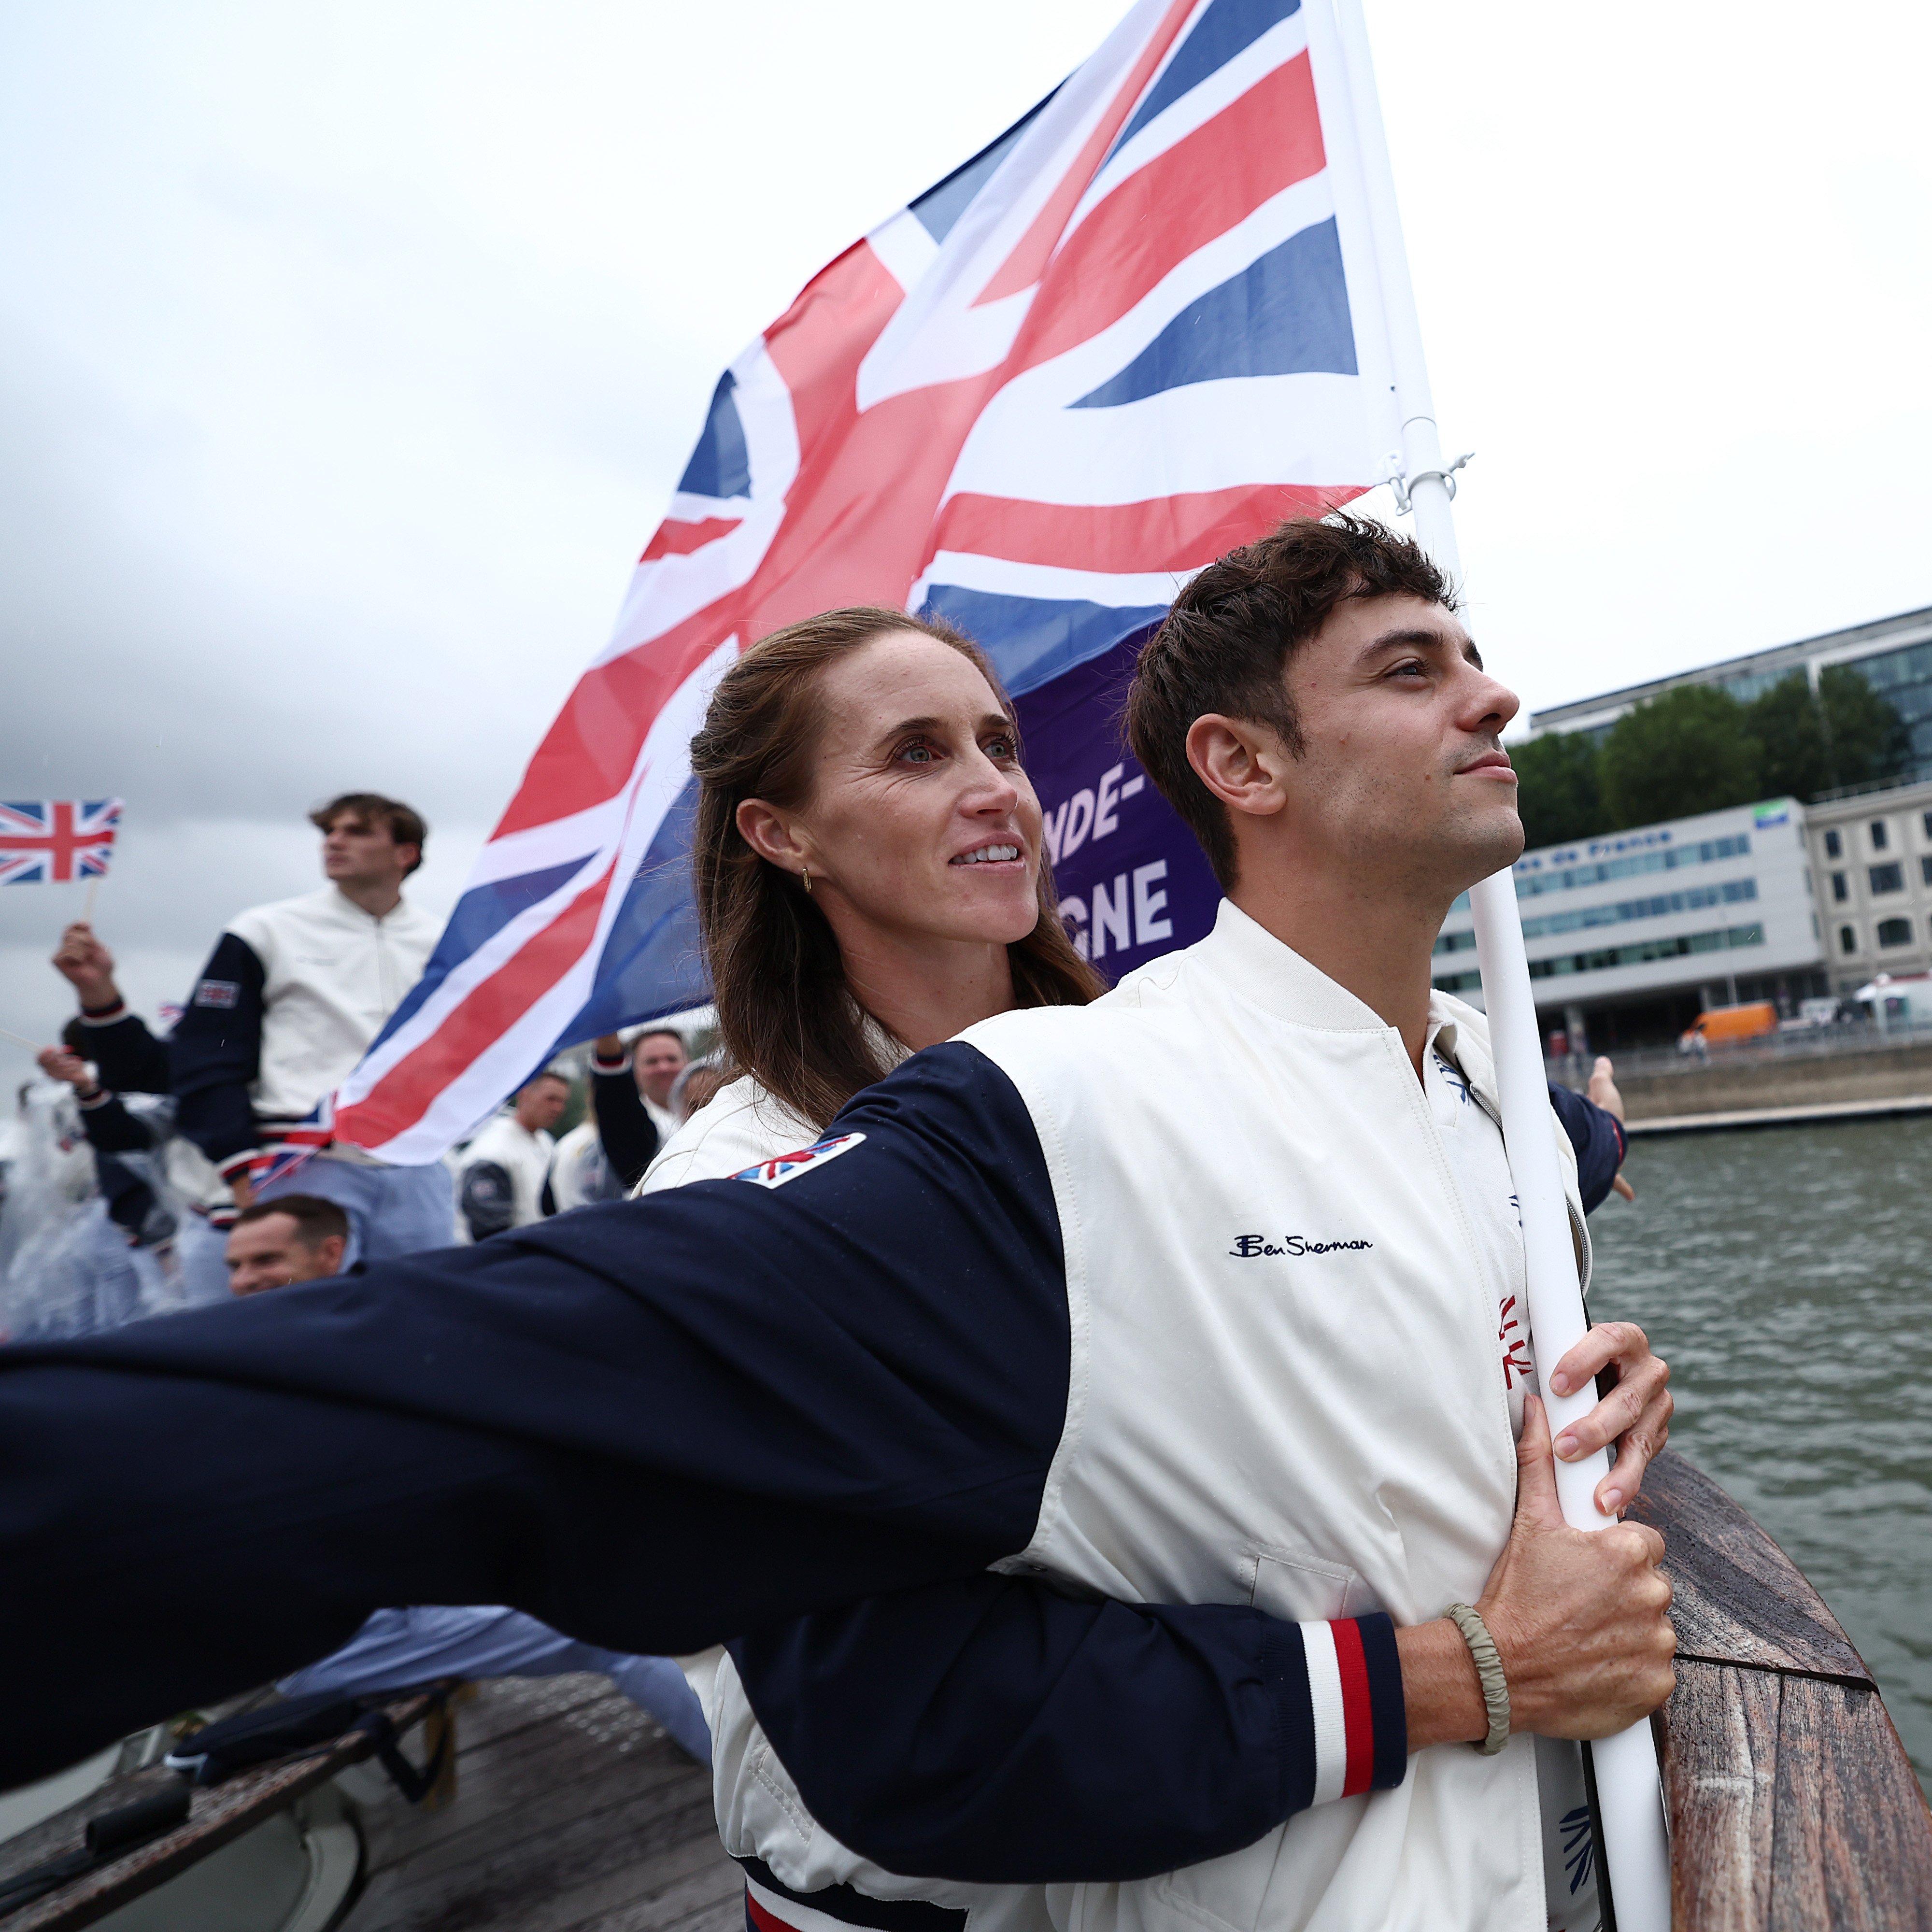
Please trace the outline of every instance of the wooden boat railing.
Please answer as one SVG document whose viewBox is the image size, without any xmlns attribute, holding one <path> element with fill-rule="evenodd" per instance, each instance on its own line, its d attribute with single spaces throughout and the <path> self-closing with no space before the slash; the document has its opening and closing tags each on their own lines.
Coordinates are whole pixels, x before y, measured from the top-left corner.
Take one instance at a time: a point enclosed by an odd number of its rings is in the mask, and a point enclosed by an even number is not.
<svg viewBox="0 0 1932 1932">
<path fill-rule="evenodd" d="M 0 1932 L 75 1932 L 148 1893 L 257 1826 L 347 1768 L 373 1755 L 376 1742 L 367 1731 L 358 1731 L 305 1754 L 246 1770 L 212 1788 L 194 1791 L 189 1816 L 180 1826 L 60 1886 L 0 1921 Z M 0 1847 L 0 1878 L 8 1876 L 77 1846 L 85 1820 L 178 1781 L 176 1774 L 157 1765 L 112 1780 Z M 388 1707 L 395 1736 L 400 1736 L 422 1722 L 432 1707 L 430 1696 L 411 1694 Z"/>
<path fill-rule="evenodd" d="M 1932 1932 L 1932 1817 L 1910 1762 L 1863 1660 L 1807 1578 L 1745 1511 L 1680 1454 L 1667 1450 L 1650 1466 L 1634 1514 L 1664 1535 L 1678 1644 L 1677 1689 L 1656 1720 L 1673 1849 L 1673 1932 L 1822 1932 L 1825 1928 Z"/>
</svg>

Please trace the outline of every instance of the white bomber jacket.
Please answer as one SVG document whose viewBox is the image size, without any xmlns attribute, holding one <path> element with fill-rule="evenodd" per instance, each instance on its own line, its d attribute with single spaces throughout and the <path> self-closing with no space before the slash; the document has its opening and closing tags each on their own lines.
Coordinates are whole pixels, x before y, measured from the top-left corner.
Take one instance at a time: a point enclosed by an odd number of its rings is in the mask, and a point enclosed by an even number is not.
<svg viewBox="0 0 1932 1932">
<path fill-rule="evenodd" d="M 1513 1519 L 1516 1463 L 1497 1331 L 1499 1299 L 1402 1040 L 1366 1006 L 1229 904 L 1207 940 L 1149 965 L 1090 1008 L 1007 1013 L 961 1036 L 1011 1079 L 1038 1131 L 1059 1212 L 1073 1342 L 1066 1424 L 1030 1543 L 1000 1567 L 1130 1601 L 1251 1604 L 1303 1626 L 1313 1656 L 1331 1622 L 1379 1609 L 1407 1625 L 1479 1594 Z M 904 1877 L 872 1867 L 816 1826 L 753 1717 L 731 1662 L 711 1652 L 692 1672 L 713 1726 L 716 1798 L 728 1850 L 760 1862 L 794 1894 L 843 1883 L 866 1895 L 967 1908 L 975 1932 L 1051 1924 L 1073 1932 L 1251 1932 L 1544 1927 L 1543 1850 L 1534 1741 L 1521 1736 L 1492 1760 L 1457 1744 L 1417 1754 L 1400 1787 L 1341 1798 L 1342 1758 L 1331 1751 L 1317 1773 L 1316 1804 L 1244 1851 L 1145 1881 L 1040 1887 L 979 1887 Z M 1458 1000 L 1435 996 L 1431 1026 L 1486 1110 L 1497 1108 L 1484 1021 Z M 1552 1116 L 1586 1276 L 1588 1254 L 1570 1144 Z M 683 1180 L 734 1171 L 746 1146 L 727 1132 L 731 1169 L 679 1161 Z M 794 1903 L 766 1899 L 793 1923 L 807 1923 Z"/>
<path fill-rule="evenodd" d="M 314 892 L 248 910 L 230 922 L 170 1040 L 174 1090 L 181 1100 L 181 1127 L 225 1173 L 232 1174 L 263 1144 L 302 1119 L 349 1073 L 421 976 L 441 931 L 441 922 L 404 899 L 383 917 L 371 916 L 331 884 Z"/>
</svg>

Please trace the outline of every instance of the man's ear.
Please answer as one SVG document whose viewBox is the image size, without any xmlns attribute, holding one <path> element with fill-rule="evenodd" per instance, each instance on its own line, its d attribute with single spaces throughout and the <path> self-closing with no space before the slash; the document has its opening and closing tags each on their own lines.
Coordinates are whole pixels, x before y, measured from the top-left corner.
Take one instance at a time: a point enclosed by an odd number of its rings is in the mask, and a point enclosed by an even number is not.
<svg viewBox="0 0 1932 1932">
<path fill-rule="evenodd" d="M 322 1264 L 324 1275 L 332 1276 L 340 1272 L 346 1246 L 345 1238 L 338 1234 L 332 1234 L 324 1238 L 318 1244 L 316 1251 L 318 1259 Z"/>
<path fill-rule="evenodd" d="M 792 821 L 760 800 L 742 800 L 736 810 L 735 821 L 738 831 L 755 853 L 784 870 L 796 874 L 809 861 L 810 853 L 800 842 Z"/>
<path fill-rule="evenodd" d="M 1185 746 L 1190 764 L 1208 790 L 1232 810 L 1252 817 L 1268 817 L 1282 811 L 1288 802 L 1282 775 L 1291 758 L 1272 728 L 1254 722 L 1210 712 L 1196 718 L 1189 730 Z"/>
</svg>

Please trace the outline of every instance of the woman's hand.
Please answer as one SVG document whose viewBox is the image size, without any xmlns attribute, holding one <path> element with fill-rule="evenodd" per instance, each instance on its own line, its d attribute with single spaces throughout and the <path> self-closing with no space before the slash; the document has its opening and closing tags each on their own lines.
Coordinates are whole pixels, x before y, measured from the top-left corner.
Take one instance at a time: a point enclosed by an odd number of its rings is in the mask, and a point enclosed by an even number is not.
<svg viewBox="0 0 1932 1932">
<path fill-rule="evenodd" d="M 1624 1105 L 1614 1079 L 1613 1064 L 1609 1056 L 1597 1056 L 1586 1089 L 1587 1096 L 1593 1103 L 1611 1114 L 1621 1126 L 1624 1121 Z M 1612 1178 L 1612 1189 L 1624 1199 L 1634 1202 L 1636 1197 L 1630 1185 L 1620 1172 Z"/>
<path fill-rule="evenodd" d="M 1645 1331 L 1631 1322 L 1597 1324 L 1558 1361 L 1546 1380 L 1550 1394 L 1564 1396 L 1595 1377 L 1602 1400 L 1582 1420 L 1568 1426 L 1555 1442 L 1557 1458 L 1570 1462 L 1615 1442 L 1617 1460 L 1594 1492 L 1598 1507 L 1606 1515 L 1615 1515 L 1636 1496 L 1648 1462 L 1664 1447 L 1675 1402 L 1668 1390 L 1669 1366 L 1652 1352 Z"/>
</svg>

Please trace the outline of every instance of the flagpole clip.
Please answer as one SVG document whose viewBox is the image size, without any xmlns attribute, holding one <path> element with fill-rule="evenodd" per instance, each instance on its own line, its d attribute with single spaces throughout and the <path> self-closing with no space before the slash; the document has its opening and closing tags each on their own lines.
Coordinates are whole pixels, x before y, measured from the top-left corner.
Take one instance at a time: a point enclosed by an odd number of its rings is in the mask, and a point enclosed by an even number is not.
<svg viewBox="0 0 1932 1932">
<path fill-rule="evenodd" d="M 1412 512 L 1412 491 L 1414 484 L 1431 476 L 1441 479 L 1451 501 L 1458 492 L 1456 474 L 1473 458 L 1474 451 L 1465 452 L 1446 465 L 1421 468 L 1409 475 L 1390 479 L 1398 514 L 1408 514 Z"/>
</svg>

